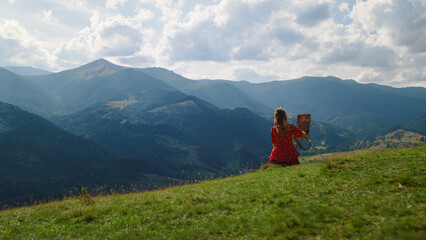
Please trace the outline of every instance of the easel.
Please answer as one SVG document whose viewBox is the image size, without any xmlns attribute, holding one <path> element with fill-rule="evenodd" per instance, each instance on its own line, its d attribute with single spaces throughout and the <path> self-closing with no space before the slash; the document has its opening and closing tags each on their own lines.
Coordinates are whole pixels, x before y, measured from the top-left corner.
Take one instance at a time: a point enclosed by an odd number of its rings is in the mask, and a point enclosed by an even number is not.
<svg viewBox="0 0 426 240">
<path fill-rule="evenodd" d="M 294 139 L 299 147 L 301 149 L 305 151 L 309 150 L 311 146 L 314 148 L 318 155 L 319 154 L 325 161 L 326 159 L 317 149 L 312 143 L 310 139 L 309 140 L 310 134 L 311 114 L 302 114 L 297 116 L 297 127 L 306 133 L 307 137 L 306 139 L 302 138 L 294 138 Z M 304 148 L 300 141 L 300 139 L 303 139 L 309 143 L 308 147 L 306 148 Z"/>
</svg>

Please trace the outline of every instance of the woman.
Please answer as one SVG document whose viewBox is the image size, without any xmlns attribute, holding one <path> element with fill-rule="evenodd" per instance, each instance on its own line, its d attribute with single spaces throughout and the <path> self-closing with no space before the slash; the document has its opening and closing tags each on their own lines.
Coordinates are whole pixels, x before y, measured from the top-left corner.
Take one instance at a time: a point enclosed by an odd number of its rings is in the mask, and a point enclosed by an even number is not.
<svg viewBox="0 0 426 240">
<path fill-rule="evenodd" d="M 288 166 L 300 164 L 298 157 L 300 154 L 296 149 L 296 148 L 293 144 L 293 137 L 302 138 L 300 137 L 307 138 L 306 134 L 295 126 L 287 122 L 287 117 L 286 113 L 283 109 L 279 108 L 275 110 L 274 119 L 274 124 L 276 125 L 271 128 L 271 142 L 273 146 L 273 149 L 270 155 L 269 163 L 277 163 Z"/>
</svg>

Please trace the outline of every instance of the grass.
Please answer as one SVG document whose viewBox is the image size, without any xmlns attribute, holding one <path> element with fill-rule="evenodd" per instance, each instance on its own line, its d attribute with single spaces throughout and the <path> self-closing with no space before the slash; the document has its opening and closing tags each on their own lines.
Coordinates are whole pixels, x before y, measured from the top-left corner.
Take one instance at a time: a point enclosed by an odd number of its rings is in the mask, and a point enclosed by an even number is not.
<svg viewBox="0 0 426 240">
<path fill-rule="evenodd" d="M 66 200 L 2 211 L 0 213 L 0 239 L 340 239 L 344 238 L 357 239 L 424 239 L 426 235 L 425 206 L 425 176 L 426 144 L 417 147 L 386 152 L 365 154 L 285 168 L 277 165 L 264 165 L 259 171 L 218 180 L 148 192 L 94 197 L 84 195 Z"/>
<path fill-rule="evenodd" d="M 368 141 L 364 142 L 364 140 L 359 141 L 352 147 L 355 148 L 351 151 L 343 152 L 339 152 L 323 153 L 324 148 L 320 146 L 316 146 L 317 148 L 322 154 L 326 159 L 343 158 L 349 157 L 362 154 L 372 153 L 376 153 L 393 150 L 393 149 L 397 148 L 415 146 L 423 143 L 419 140 L 425 136 L 417 133 L 398 129 L 383 136 L 379 136 L 373 141 Z M 302 163 L 308 163 L 318 161 L 322 161 L 323 159 L 320 155 L 314 154 L 316 155 L 304 156 L 300 156 L 298 160 Z M 311 152 L 315 151 L 311 148 Z"/>
</svg>

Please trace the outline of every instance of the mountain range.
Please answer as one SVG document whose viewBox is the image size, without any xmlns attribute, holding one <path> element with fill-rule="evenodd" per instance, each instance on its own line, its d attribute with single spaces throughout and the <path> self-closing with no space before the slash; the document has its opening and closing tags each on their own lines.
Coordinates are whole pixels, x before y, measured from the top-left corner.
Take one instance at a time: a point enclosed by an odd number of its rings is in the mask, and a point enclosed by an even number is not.
<svg viewBox="0 0 426 240">
<path fill-rule="evenodd" d="M 269 131 L 273 124 L 273 110 L 282 104 L 287 111 L 293 124 L 297 114 L 312 113 L 311 136 L 313 143 L 324 151 L 348 150 L 357 139 L 369 137 L 396 125 L 405 126 L 413 131 L 423 132 L 426 110 L 426 88 L 395 88 L 373 84 L 361 84 L 351 80 L 344 80 L 334 77 L 304 77 L 299 79 L 256 84 L 245 81 L 211 80 L 192 80 L 163 68 L 130 68 L 116 65 L 103 59 L 100 59 L 74 69 L 42 75 L 19 75 L 0 67 L 0 100 L 3 111 L 0 117 L 0 138 L 4 142 L 0 151 L 0 160 L 8 164 L 0 166 L 0 172 L 7 173 L 0 181 L 1 186 L 24 186 L 22 191 L 2 192 L 0 202 L 6 199 L 25 200 L 32 194 L 37 197 L 60 196 L 64 190 L 85 185 L 144 184 L 154 183 L 166 185 L 170 179 L 190 180 L 196 178 L 226 176 L 243 170 L 256 168 L 267 161 L 271 149 Z M 24 176 L 34 179 L 35 187 L 24 180 Z M 50 179 L 63 179 L 53 185 Z M 35 189 L 35 194 L 27 189 Z M 62 191 L 56 188 L 60 184 Z"/>
<path fill-rule="evenodd" d="M 16 74 L 25 76 L 40 75 L 45 75 L 53 73 L 51 72 L 37 68 L 36 68 L 29 66 L 26 67 L 22 66 L 4 66 L 3 68 Z"/>
</svg>

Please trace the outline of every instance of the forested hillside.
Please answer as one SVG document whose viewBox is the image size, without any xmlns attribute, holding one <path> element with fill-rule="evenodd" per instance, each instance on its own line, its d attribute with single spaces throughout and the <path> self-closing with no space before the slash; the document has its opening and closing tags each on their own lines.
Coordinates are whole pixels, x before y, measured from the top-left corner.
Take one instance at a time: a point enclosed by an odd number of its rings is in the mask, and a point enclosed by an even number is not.
<svg viewBox="0 0 426 240">
<path fill-rule="evenodd" d="M 122 184 L 129 182 L 125 173 L 117 167 L 120 163 L 114 154 L 92 141 L 71 134 L 65 131 L 42 118 L 22 110 L 18 107 L 0 102 L 0 202 L 4 205 L 14 205 L 19 202 L 26 203 L 37 200 L 54 199 L 59 198 L 81 186 L 96 186 Z"/>
</svg>

